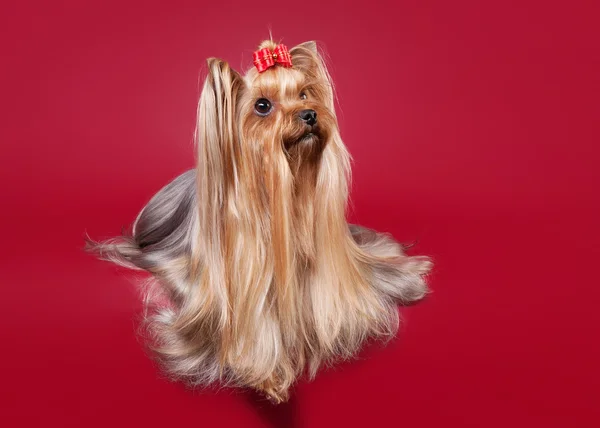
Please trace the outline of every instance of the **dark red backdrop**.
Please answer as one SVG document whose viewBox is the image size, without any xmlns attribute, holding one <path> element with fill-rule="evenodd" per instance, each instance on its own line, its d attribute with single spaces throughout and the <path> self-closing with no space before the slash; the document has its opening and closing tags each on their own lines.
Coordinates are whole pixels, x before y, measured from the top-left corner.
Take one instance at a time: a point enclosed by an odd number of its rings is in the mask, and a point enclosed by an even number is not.
<svg viewBox="0 0 600 428">
<path fill-rule="evenodd" d="M 176 426 L 267 427 L 392 426 L 415 427 L 599 427 L 598 262 L 598 133 L 599 57 L 595 3 L 422 1 L 351 5 L 347 2 L 244 2 L 172 2 L 53 2 L 3 4 L 0 15 L 2 92 L 0 172 L 1 196 L 0 418 L 1 426 Z M 245 69 L 258 42 L 268 36 L 268 28 L 290 46 L 312 38 L 322 43 L 329 54 L 339 96 L 342 135 L 355 159 L 352 219 L 407 241 L 420 239 L 416 252 L 432 255 L 437 262 L 429 301 L 404 311 L 406 322 L 399 339 L 386 349 L 368 349 L 361 360 L 321 374 L 315 382 L 299 384 L 291 403 L 275 408 L 245 393 L 192 393 L 160 379 L 134 336 L 134 321 L 141 308 L 130 275 L 81 253 L 84 229 L 95 237 L 112 236 L 131 220 L 156 189 L 193 164 L 192 136 L 201 70 L 207 56 L 220 56 Z"/>
</svg>

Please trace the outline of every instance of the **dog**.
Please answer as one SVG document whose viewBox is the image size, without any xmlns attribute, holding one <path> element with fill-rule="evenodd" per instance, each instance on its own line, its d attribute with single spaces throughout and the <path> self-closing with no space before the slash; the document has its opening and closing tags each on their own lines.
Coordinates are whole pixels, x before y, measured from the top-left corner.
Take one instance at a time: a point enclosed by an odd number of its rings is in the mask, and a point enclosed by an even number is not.
<svg viewBox="0 0 600 428">
<path fill-rule="evenodd" d="M 346 222 L 351 158 L 341 138 L 334 106 L 333 84 L 320 50 L 315 42 L 304 42 L 290 49 L 271 40 L 264 40 L 253 54 L 253 65 L 243 76 L 218 58 L 208 58 L 206 76 L 198 106 L 195 139 L 197 167 L 183 173 L 155 194 L 141 211 L 130 229 L 118 237 L 98 242 L 86 237 L 86 249 L 101 259 L 149 273 L 156 286 L 148 290 L 146 320 L 148 344 L 167 375 L 193 386 L 215 385 L 252 388 L 275 403 L 287 401 L 294 382 L 303 375 L 313 380 L 320 368 L 354 357 L 369 338 L 386 342 L 396 335 L 399 323 L 398 305 L 419 301 L 428 293 L 427 278 L 433 263 L 427 256 L 407 256 L 406 249 L 389 235 Z"/>
</svg>

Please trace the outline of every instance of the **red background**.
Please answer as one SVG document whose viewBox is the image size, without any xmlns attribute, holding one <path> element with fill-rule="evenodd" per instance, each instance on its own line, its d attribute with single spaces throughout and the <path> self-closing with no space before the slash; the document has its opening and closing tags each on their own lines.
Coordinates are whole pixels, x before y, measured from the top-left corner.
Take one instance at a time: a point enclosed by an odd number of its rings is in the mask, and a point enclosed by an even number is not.
<svg viewBox="0 0 600 428">
<path fill-rule="evenodd" d="M 183 2 L 164 2 L 55 2 L 3 4 L 0 13 L 2 106 L 0 168 L 1 195 L 0 416 L 1 426 L 129 426 L 314 427 L 347 426 L 461 427 L 599 427 L 598 260 L 599 174 L 598 170 L 599 56 L 595 2 L 552 2 L 400 1 L 387 4 L 335 2 Z M 134 327 L 141 308 L 131 275 L 81 252 L 85 229 L 95 238 L 112 236 L 131 221 L 153 192 L 193 164 L 192 135 L 201 74 L 207 56 L 219 56 L 245 69 L 258 42 L 268 36 L 268 29 L 290 46 L 314 38 L 328 51 L 339 96 L 341 133 L 355 160 L 352 220 L 391 233 L 402 241 L 420 240 L 415 252 L 431 255 L 437 262 L 429 300 L 402 312 L 406 320 L 398 340 L 385 349 L 366 349 L 360 360 L 323 373 L 313 383 L 299 383 L 289 404 L 274 407 L 247 392 L 191 392 L 161 379 L 135 338 Z"/>
</svg>

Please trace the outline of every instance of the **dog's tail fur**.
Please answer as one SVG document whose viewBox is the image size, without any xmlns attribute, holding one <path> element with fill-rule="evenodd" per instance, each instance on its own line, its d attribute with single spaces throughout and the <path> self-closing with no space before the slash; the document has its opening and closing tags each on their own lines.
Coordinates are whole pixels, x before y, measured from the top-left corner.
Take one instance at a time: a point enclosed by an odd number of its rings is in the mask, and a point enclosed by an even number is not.
<svg viewBox="0 0 600 428">
<path fill-rule="evenodd" d="M 185 242 L 190 242 L 186 238 L 190 231 L 195 230 L 195 211 L 192 207 L 196 205 L 196 169 L 190 169 L 177 177 L 158 192 L 153 197 L 141 211 L 133 224 L 131 231 L 123 230 L 121 236 L 103 241 L 95 241 L 86 235 L 85 242 L 85 250 L 94 254 L 99 258 L 130 269 L 147 271 L 152 273 L 155 267 L 168 260 L 173 260 L 183 255 Z"/>
</svg>

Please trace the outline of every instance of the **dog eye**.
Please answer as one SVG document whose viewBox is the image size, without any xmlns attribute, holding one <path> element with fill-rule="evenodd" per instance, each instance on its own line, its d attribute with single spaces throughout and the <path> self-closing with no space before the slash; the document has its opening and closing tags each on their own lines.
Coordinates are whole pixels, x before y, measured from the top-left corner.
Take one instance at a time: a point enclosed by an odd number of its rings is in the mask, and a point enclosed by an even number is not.
<svg viewBox="0 0 600 428">
<path fill-rule="evenodd" d="M 300 95 L 300 99 L 302 100 L 306 100 L 307 98 L 307 94 L 305 92 L 301 92 Z"/>
<path fill-rule="evenodd" d="M 261 98 L 256 101 L 256 102 L 254 107 L 257 114 L 261 116 L 265 116 L 269 114 L 270 113 L 272 109 L 272 105 L 270 101 L 265 98 Z"/>
</svg>

